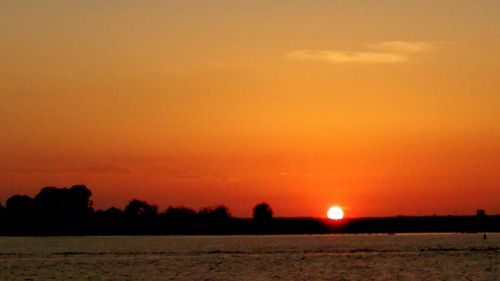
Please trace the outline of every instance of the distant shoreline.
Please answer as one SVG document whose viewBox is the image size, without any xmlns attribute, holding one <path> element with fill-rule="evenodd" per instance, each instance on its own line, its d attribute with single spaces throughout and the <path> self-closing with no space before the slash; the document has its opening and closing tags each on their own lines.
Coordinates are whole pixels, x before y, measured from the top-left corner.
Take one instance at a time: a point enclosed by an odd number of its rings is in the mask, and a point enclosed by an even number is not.
<svg viewBox="0 0 500 281">
<path fill-rule="evenodd" d="M 415 234 L 449 234 L 500 233 L 500 215 L 482 217 L 482 226 L 478 225 L 478 218 L 474 216 L 427 216 L 391 217 L 350 218 L 339 221 L 332 221 L 320 218 L 273 218 L 268 227 L 256 227 L 255 222 L 249 218 L 230 218 L 224 228 L 219 229 L 210 227 L 202 229 L 181 232 L 174 229 L 170 229 L 163 231 L 140 231 L 134 232 L 117 230 L 113 233 L 93 228 L 77 233 L 51 232 L 40 233 L 35 230 L 28 233 L 20 233 L 10 232 L 5 229 L 0 229 L 0 237 L 54 237 L 61 236 L 65 237 L 82 236 L 204 236 L 225 235 L 229 236 L 252 235 L 298 235 L 331 234 L 376 235 Z"/>
<path fill-rule="evenodd" d="M 106 210 L 94 210 L 91 201 L 92 192 L 85 185 L 76 185 L 70 188 L 45 187 L 33 198 L 23 195 L 14 195 L 8 199 L 5 208 L 0 205 L 0 236 L 57 236 L 144 235 L 241 235 L 318 234 L 381 234 L 410 233 L 465 233 L 500 232 L 500 215 L 486 215 L 485 210 L 478 210 L 476 216 L 408 216 L 349 218 L 334 220 L 323 218 L 299 217 L 273 217 L 273 211 L 267 203 L 262 202 L 255 205 L 252 218 L 242 218 L 232 217 L 227 207 L 223 205 L 212 208 L 204 208 L 197 211 L 184 207 L 170 207 L 160 213 L 157 206 L 137 199 L 132 199 L 123 210 L 113 207 Z"/>
</svg>

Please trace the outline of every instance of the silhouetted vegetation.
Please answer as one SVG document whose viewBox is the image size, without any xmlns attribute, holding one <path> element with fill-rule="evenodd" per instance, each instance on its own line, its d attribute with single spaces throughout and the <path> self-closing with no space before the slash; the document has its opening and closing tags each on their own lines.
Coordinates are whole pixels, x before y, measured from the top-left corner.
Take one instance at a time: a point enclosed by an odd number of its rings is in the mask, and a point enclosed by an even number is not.
<svg viewBox="0 0 500 281">
<path fill-rule="evenodd" d="M 273 221 L 273 212 L 269 204 L 263 202 L 256 205 L 253 210 L 253 218 L 254 228 L 257 233 L 265 234 L 272 233 L 276 231 L 274 228 L 277 221 Z"/>
<path fill-rule="evenodd" d="M 1 203 L 0 204 L 0 230 L 5 228 L 5 209 Z"/>
<path fill-rule="evenodd" d="M 134 199 L 126 205 L 124 213 L 124 220 L 126 224 L 126 234 L 132 234 L 155 233 L 157 230 L 156 226 L 158 225 L 158 206 L 148 204 L 146 201 L 142 201 L 137 199 Z"/>
<path fill-rule="evenodd" d="M 255 221 L 264 222 L 272 220 L 273 214 L 273 212 L 270 206 L 266 203 L 260 203 L 255 206 L 253 210 L 253 217 Z"/>
<path fill-rule="evenodd" d="M 77 185 L 70 188 L 45 187 L 36 195 L 33 201 L 34 203 L 33 207 L 35 212 L 35 216 L 39 231 L 44 234 L 71 233 L 85 233 L 89 222 L 93 213 L 91 197 L 92 193 L 85 185 Z"/>
<path fill-rule="evenodd" d="M 5 207 L 0 203 L 0 235 L 140 235 L 225 234 L 293 234 L 316 233 L 384 233 L 407 232 L 455 232 L 500 231 L 500 216 L 487 216 L 482 209 L 477 216 L 417 217 L 405 217 L 346 219 L 341 221 L 336 221 L 308 218 L 274 218 L 271 206 L 266 203 L 258 203 L 253 210 L 253 218 L 249 219 L 232 217 L 227 207 L 222 205 L 214 208 L 204 208 L 198 211 L 184 207 L 169 207 L 163 212 L 159 212 L 157 206 L 138 199 L 131 200 L 123 210 L 113 207 L 106 210 L 94 210 L 91 201 L 92 192 L 85 185 L 76 185 L 70 188 L 44 187 L 34 198 L 24 195 L 14 195 L 7 200 Z"/>
<path fill-rule="evenodd" d="M 31 197 L 22 195 L 14 195 L 7 200 L 6 205 L 6 227 L 9 232 L 7 233 L 18 234 L 28 234 L 35 229 L 36 214 L 34 201 Z"/>
</svg>

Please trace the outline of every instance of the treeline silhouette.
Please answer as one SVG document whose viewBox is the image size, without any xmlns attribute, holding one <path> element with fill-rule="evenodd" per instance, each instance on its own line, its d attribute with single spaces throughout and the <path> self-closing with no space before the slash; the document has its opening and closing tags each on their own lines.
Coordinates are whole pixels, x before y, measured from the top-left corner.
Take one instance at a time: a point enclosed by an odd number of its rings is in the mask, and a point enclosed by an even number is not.
<svg viewBox="0 0 500 281">
<path fill-rule="evenodd" d="M 123 210 L 113 207 L 106 210 L 94 210 L 91 199 L 92 193 L 85 185 L 76 185 L 70 188 L 44 187 L 34 198 L 24 195 L 14 195 L 7 200 L 4 208 L 0 203 L 0 235 L 16 236 L 21 235 L 176 235 L 193 234 L 197 235 L 214 234 L 292 234 L 337 233 L 387 233 L 410 232 L 500 232 L 500 216 L 486 216 L 484 210 L 476 216 L 463 216 L 399 217 L 346 219 L 339 221 L 309 218 L 275 218 L 271 207 L 266 203 L 259 203 L 253 208 L 253 218 L 238 218 L 232 217 L 227 207 L 222 205 L 214 208 L 204 208 L 197 211 L 184 207 L 169 207 L 163 211 L 159 211 L 158 207 L 145 201 L 134 199 L 129 202 Z"/>
<path fill-rule="evenodd" d="M 260 203 L 255 206 L 252 219 L 237 218 L 232 217 L 227 207 L 222 205 L 214 208 L 207 207 L 197 211 L 184 207 L 169 207 L 161 213 L 157 206 L 141 200 L 133 199 L 125 206 L 124 210 L 114 207 L 104 210 L 94 210 L 91 201 L 92 192 L 84 185 L 76 185 L 70 188 L 44 187 L 34 198 L 24 195 L 14 195 L 7 200 L 4 208 L 0 203 L 0 235 L 122 235 L 214 234 L 242 234 L 301 233 L 327 233 L 327 228 L 317 220 L 300 218 L 273 218 L 273 211 L 267 203 Z"/>
</svg>

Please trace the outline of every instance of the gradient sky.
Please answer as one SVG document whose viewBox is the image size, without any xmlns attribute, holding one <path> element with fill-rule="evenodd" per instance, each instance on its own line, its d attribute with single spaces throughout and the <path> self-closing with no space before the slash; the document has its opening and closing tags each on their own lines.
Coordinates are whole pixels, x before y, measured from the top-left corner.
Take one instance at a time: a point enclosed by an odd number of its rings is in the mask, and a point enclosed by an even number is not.
<svg viewBox="0 0 500 281">
<path fill-rule="evenodd" d="M 111 1 L 1 1 L 0 6 L 0 203 L 13 194 L 35 195 L 42 186 L 70 186 L 79 182 L 90 186 L 96 208 L 122 207 L 134 196 L 159 205 L 161 210 L 172 204 L 195 208 L 225 204 L 235 216 L 249 216 L 255 203 L 268 201 L 278 216 L 324 216 L 332 203 L 342 206 L 349 217 L 395 215 L 472 214 L 480 207 L 491 213 L 500 213 L 500 1 Z"/>
</svg>

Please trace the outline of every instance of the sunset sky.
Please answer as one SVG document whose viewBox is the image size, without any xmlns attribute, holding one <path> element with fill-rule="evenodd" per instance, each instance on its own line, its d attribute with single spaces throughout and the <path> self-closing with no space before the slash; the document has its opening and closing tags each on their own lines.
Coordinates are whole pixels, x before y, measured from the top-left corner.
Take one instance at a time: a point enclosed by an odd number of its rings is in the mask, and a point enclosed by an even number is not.
<svg viewBox="0 0 500 281">
<path fill-rule="evenodd" d="M 169 205 L 197 208 L 225 204 L 234 216 L 250 216 L 253 205 L 266 200 L 278 216 L 325 216 L 329 205 L 342 205 L 347 218 L 364 216 L 473 214 L 481 207 L 488 213 L 500 213 L 500 1 L 117 1 L 1 1 L 0 6 L 0 201 L 3 205 L 12 194 L 35 195 L 41 187 L 86 184 L 93 192 L 94 208 L 123 207 L 132 197 L 158 204 L 162 212 Z"/>
</svg>

